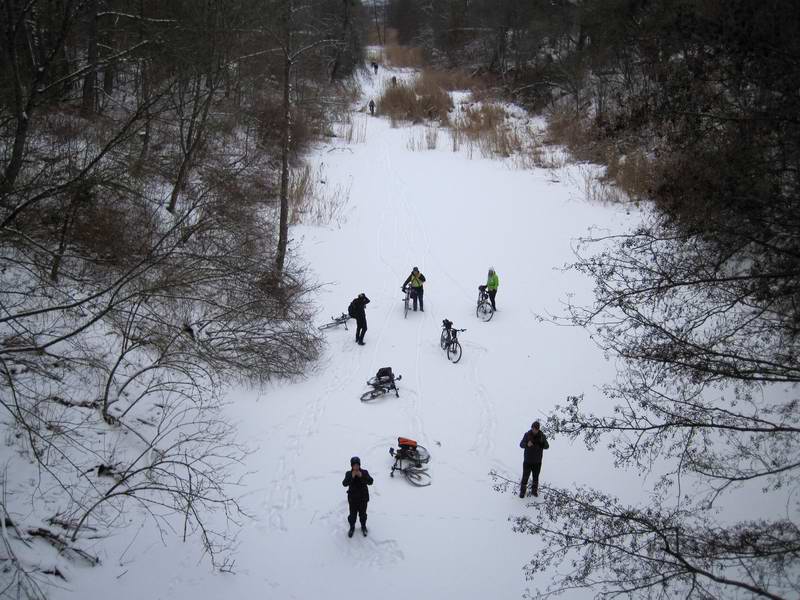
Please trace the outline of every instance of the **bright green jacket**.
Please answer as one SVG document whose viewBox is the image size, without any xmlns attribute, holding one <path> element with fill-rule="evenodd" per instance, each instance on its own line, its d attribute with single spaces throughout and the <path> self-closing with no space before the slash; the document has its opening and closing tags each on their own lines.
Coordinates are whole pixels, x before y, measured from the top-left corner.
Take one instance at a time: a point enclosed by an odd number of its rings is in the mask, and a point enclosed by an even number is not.
<svg viewBox="0 0 800 600">
<path fill-rule="evenodd" d="M 488 276 L 486 287 L 487 290 L 497 290 L 499 285 L 499 278 L 496 272 Z"/>
</svg>

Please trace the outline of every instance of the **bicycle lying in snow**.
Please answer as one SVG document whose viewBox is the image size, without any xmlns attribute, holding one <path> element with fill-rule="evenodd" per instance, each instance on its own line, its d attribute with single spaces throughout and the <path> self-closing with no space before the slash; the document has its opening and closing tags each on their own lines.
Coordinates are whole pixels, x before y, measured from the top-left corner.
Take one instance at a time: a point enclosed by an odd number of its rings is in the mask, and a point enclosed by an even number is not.
<svg viewBox="0 0 800 600">
<path fill-rule="evenodd" d="M 411 484 L 420 487 L 424 487 L 431 484 L 431 478 L 423 464 L 427 463 L 430 459 L 430 454 L 426 448 L 420 445 L 414 440 L 402 437 L 398 437 L 398 449 L 391 447 L 389 450 L 390 455 L 394 457 L 395 461 L 391 468 L 390 477 L 394 477 L 395 470 L 401 472 Z M 409 463 L 404 468 L 403 461 Z"/>
<path fill-rule="evenodd" d="M 380 397 L 392 391 L 399 397 L 399 393 L 395 383 L 402 379 L 402 375 L 395 376 L 390 366 L 379 369 L 376 375 L 368 380 L 366 384 L 373 388 L 361 395 L 361 401 L 369 401 Z"/>
<path fill-rule="evenodd" d="M 347 321 L 351 318 L 348 314 L 343 312 L 339 317 L 331 317 L 331 322 L 327 323 L 318 327 L 319 330 L 323 330 L 335 327 L 340 325 L 344 325 L 347 331 Z"/>
<path fill-rule="evenodd" d="M 440 338 L 440 347 L 447 352 L 447 357 L 451 362 L 456 363 L 459 361 L 462 355 L 462 349 L 458 339 L 458 333 L 467 331 L 464 329 L 456 329 L 452 327 L 453 323 L 445 318 L 442 323 L 443 327 Z"/>
</svg>

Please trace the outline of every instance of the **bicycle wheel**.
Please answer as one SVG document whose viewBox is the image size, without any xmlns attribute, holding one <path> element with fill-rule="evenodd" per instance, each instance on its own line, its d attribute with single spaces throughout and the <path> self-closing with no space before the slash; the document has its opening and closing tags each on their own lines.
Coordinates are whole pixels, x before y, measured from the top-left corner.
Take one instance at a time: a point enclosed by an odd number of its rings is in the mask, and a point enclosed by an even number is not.
<svg viewBox="0 0 800 600">
<path fill-rule="evenodd" d="M 335 322 L 331 322 L 318 327 L 319 330 L 325 330 L 336 326 L 340 324 L 341 323 Z"/>
<path fill-rule="evenodd" d="M 428 463 L 430 459 L 430 453 L 424 446 L 418 445 L 409 451 L 408 456 L 409 460 L 413 462 L 420 463 Z"/>
<path fill-rule="evenodd" d="M 456 364 L 460 359 L 462 355 L 462 349 L 460 343 L 456 341 L 447 346 L 447 356 L 450 361 Z"/>
<path fill-rule="evenodd" d="M 387 391 L 383 389 L 374 389 L 364 393 L 360 398 L 362 402 L 370 401 L 383 396 Z"/>
<path fill-rule="evenodd" d="M 447 345 L 447 331 L 443 329 L 440 338 L 440 345 L 442 350 L 445 350 Z"/>
<path fill-rule="evenodd" d="M 476 311 L 476 315 L 481 321 L 486 322 L 490 321 L 493 317 L 494 311 L 489 302 L 485 301 L 482 301 L 478 303 Z"/>
<path fill-rule="evenodd" d="M 414 486 L 421 487 L 429 486 L 431 483 L 431 476 L 424 470 L 408 468 L 403 470 L 403 472 L 407 480 Z"/>
<path fill-rule="evenodd" d="M 404 318 L 408 318 L 407 317 L 409 310 L 409 294 L 407 291 L 404 300 Z"/>
</svg>

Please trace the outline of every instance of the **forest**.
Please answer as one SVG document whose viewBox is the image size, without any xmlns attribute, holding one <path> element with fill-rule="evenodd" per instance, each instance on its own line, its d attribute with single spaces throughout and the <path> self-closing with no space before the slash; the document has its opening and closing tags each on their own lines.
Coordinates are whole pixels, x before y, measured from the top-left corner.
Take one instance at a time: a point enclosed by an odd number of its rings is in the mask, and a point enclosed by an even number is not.
<svg viewBox="0 0 800 600">
<path fill-rule="evenodd" d="M 646 222 L 630 234 L 584 238 L 569 268 L 593 280 L 595 302 L 569 305 L 552 322 L 586 329 L 619 367 L 614 382 L 598 382 L 611 409 L 587 407 L 582 396 L 566 398 L 544 423 L 554 437 L 610 449 L 618 466 L 648 473 L 658 481 L 649 504 L 635 506 L 600 489 L 549 489 L 551 499 L 538 513 L 516 519 L 514 529 L 546 540 L 546 550 L 531 557 L 525 571 L 530 578 L 570 564 L 542 595 L 584 588 L 601 597 L 790 598 L 800 593 L 800 539 L 796 494 L 800 473 L 800 195 L 800 4 L 783 0 L 217 0 L 0 0 L 0 399 L 5 429 L 49 483 L 36 502 L 54 494 L 65 501 L 46 529 L 14 522 L 0 496 L 9 597 L 43 598 L 40 574 L 27 571 L 16 557 L 22 540 L 36 535 L 92 564 L 97 558 L 72 547 L 93 521 L 112 521 L 129 499 L 154 514 L 165 508 L 186 518 L 182 537 L 197 535 L 213 559 L 229 540 L 206 524 L 211 511 L 241 518 L 224 469 L 247 453 L 220 412 L 225 387 L 232 382 L 300 378 L 320 356 L 323 340 L 313 326 L 315 280 L 295 255 L 289 226 L 304 220 L 302 189 L 293 176 L 311 145 L 334 135 L 331 124 L 359 97 L 354 75 L 363 68 L 367 45 L 392 45 L 419 66 L 480 81 L 491 95 L 547 117 L 549 143 L 566 146 L 575 160 L 596 163 L 633 204 L 652 207 Z M 785 515 L 752 505 L 749 519 L 725 520 L 720 514 L 745 489 L 788 498 Z M 99 424 L 139 441 L 124 453 L 105 455 L 87 441 Z"/>
</svg>

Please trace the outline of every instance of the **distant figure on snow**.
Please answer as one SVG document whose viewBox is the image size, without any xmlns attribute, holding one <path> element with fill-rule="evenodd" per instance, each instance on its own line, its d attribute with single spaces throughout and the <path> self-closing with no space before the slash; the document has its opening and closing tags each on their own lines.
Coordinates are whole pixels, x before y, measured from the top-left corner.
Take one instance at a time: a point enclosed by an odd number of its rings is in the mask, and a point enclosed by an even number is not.
<svg viewBox="0 0 800 600">
<path fill-rule="evenodd" d="M 394 86 L 395 88 L 397 84 L 397 80 L 396 76 L 392 76 L 391 80 L 393 88 Z"/>
<path fill-rule="evenodd" d="M 403 284 L 402 289 L 405 293 L 407 286 L 410 286 L 413 303 L 413 310 L 417 312 L 417 305 L 419 302 L 419 309 L 424 313 L 423 298 L 424 291 L 423 284 L 426 280 L 425 276 L 417 269 L 419 268 L 415 266 L 410 274 Z"/>
<path fill-rule="evenodd" d="M 348 493 L 349 514 L 348 518 L 349 526 L 348 537 L 352 537 L 355 529 L 356 516 L 358 515 L 361 526 L 362 534 L 366 537 L 368 532 L 366 527 L 367 515 L 367 506 L 369 499 L 368 485 L 373 485 L 373 479 L 366 469 L 361 469 L 360 461 L 359 457 L 355 456 L 351 458 L 351 469 L 346 472 L 342 485 L 348 488 Z"/>
<path fill-rule="evenodd" d="M 357 327 L 356 325 L 355 341 L 360 345 L 364 345 L 364 336 L 367 330 L 367 324 L 365 311 L 365 307 L 370 301 L 364 293 L 360 293 L 355 299 L 353 299 L 348 307 L 348 315 L 356 319 Z"/>
<path fill-rule="evenodd" d="M 374 70 L 374 72 L 377 76 L 378 70 L 378 63 L 373 61 L 371 64 L 371 65 Z"/>
<path fill-rule="evenodd" d="M 541 471 L 542 464 L 543 450 L 548 449 L 549 445 L 545 435 L 540 428 L 540 422 L 534 421 L 531 426 L 531 429 L 525 433 L 519 445 L 524 449 L 524 458 L 522 479 L 520 485 L 519 497 L 524 499 L 529 477 L 532 475 L 532 496 L 538 497 L 539 476 Z"/>
<path fill-rule="evenodd" d="M 373 116 L 374 116 L 375 106 L 374 100 L 370 100 L 369 105 L 370 114 Z"/>
<path fill-rule="evenodd" d="M 499 278 L 493 267 L 489 267 L 488 272 L 486 286 L 486 290 L 490 300 L 493 310 L 497 311 L 495 300 L 499 284 Z"/>
</svg>

